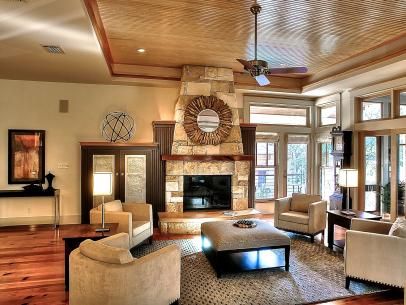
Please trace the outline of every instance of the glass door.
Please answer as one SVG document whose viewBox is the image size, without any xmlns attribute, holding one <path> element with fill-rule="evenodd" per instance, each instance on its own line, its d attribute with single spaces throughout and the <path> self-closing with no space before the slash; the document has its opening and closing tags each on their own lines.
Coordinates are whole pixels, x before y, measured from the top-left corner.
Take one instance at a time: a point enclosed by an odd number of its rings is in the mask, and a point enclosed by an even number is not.
<svg viewBox="0 0 406 305">
<path fill-rule="evenodd" d="M 265 141 L 257 141 L 256 146 L 256 157 L 255 180 L 255 200 L 266 201 L 275 199 L 277 192 L 277 182 L 276 177 L 277 169 L 276 165 L 277 155 L 276 153 L 277 149 L 277 143 Z"/>
<path fill-rule="evenodd" d="M 120 190 L 120 196 L 121 200 L 125 202 L 136 203 L 146 203 L 147 191 L 146 183 L 147 179 L 147 170 L 146 172 L 148 154 L 142 153 L 138 153 L 134 151 L 120 151 L 120 163 L 121 173 L 120 171 L 121 180 L 120 185 L 122 186 Z"/>
<path fill-rule="evenodd" d="M 309 139 L 309 135 L 288 135 L 287 146 L 286 174 L 285 176 L 286 192 L 286 196 L 290 196 L 294 193 L 306 193 L 308 190 L 308 161 Z"/>
<path fill-rule="evenodd" d="M 374 212 L 381 215 L 386 219 L 390 218 L 391 194 L 390 178 L 391 176 L 391 136 L 385 135 L 379 136 L 364 136 L 364 179 L 365 183 L 364 196 L 364 210 L 370 212 Z"/>
<path fill-rule="evenodd" d="M 320 175 L 320 193 L 323 199 L 329 201 L 329 197 L 334 193 L 335 189 L 335 185 L 334 166 L 335 166 L 333 157 L 331 153 L 332 151 L 332 142 L 326 142 L 324 143 L 319 143 L 319 147 L 320 157 L 319 156 L 320 163 L 320 167 L 319 171 Z"/>
<path fill-rule="evenodd" d="M 106 152 L 106 153 L 98 151 L 96 154 L 92 155 L 92 166 L 91 189 L 91 193 L 93 193 L 92 189 L 93 185 L 93 173 L 111 173 L 113 178 L 112 183 L 112 194 L 109 196 L 104 196 L 104 202 L 108 202 L 119 198 L 119 185 L 118 176 L 119 168 L 118 158 L 117 154 Z M 99 206 L 102 202 L 102 196 L 93 196 L 91 194 L 93 202 L 93 207 Z"/>
<path fill-rule="evenodd" d="M 405 191 L 406 177 L 406 134 L 398 134 L 398 160 L 397 193 L 397 216 L 405 216 L 405 195 L 406 189 Z"/>
</svg>

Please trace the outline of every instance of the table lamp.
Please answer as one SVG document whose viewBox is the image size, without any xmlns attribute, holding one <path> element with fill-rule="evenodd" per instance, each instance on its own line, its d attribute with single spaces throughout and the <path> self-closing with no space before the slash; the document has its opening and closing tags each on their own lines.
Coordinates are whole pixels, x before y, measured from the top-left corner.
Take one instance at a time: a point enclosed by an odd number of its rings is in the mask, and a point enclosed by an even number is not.
<svg viewBox="0 0 406 305">
<path fill-rule="evenodd" d="M 346 204 L 346 209 L 345 211 L 341 211 L 342 214 L 351 216 L 356 214 L 354 212 L 349 210 L 349 207 L 350 187 L 357 187 L 358 185 L 358 171 L 355 169 L 340 169 L 339 174 L 339 185 L 342 187 L 346 187 L 347 189 Z"/>
<path fill-rule="evenodd" d="M 104 172 L 100 172 L 98 173 L 94 173 L 93 178 L 93 196 L 102 196 L 102 227 L 96 229 L 96 232 L 105 232 L 110 230 L 111 229 L 105 227 L 105 209 L 104 196 L 108 196 L 112 194 L 112 173 Z"/>
</svg>

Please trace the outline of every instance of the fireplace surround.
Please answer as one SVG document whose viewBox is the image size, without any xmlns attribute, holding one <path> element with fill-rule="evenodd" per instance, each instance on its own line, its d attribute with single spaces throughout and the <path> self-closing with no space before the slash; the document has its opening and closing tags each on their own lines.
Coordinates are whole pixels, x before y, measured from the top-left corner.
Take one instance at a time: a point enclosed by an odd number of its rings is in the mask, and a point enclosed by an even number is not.
<svg viewBox="0 0 406 305">
<path fill-rule="evenodd" d="M 166 193 L 165 212 L 181 213 L 189 209 L 184 203 L 184 192 L 185 176 L 192 175 L 230 175 L 230 206 L 224 209 L 238 211 L 248 209 L 248 194 L 250 175 L 250 168 L 253 156 L 244 155 L 236 95 L 234 88 L 234 82 L 232 69 L 211 67 L 191 66 L 183 66 L 180 93 L 175 109 L 175 123 L 171 154 L 162 156 L 166 166 L 165 189 Z M 197 143 L 190 138 L 185 129 L 186 118 L 185 114 L 189 104 L 199 99 L 199 97 L 207 97 L 211 100 L 218 100 L 226 105 L 231 113 L 230 134 L 217 144 L 205 144 Z"/>
</svg>

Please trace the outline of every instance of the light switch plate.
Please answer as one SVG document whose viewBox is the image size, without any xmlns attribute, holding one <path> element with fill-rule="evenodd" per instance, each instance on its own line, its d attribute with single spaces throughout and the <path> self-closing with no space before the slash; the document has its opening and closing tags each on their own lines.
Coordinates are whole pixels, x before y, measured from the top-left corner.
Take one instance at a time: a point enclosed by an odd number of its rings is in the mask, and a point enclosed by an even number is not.
<svg viewBox="0 0 406 305">
<path fill-rule="evenodd" d="M 67 163 L 62 162 L 57 164 L 58 169 L 67 169 L 69 168 L 69 164 Z"/>
</svg>

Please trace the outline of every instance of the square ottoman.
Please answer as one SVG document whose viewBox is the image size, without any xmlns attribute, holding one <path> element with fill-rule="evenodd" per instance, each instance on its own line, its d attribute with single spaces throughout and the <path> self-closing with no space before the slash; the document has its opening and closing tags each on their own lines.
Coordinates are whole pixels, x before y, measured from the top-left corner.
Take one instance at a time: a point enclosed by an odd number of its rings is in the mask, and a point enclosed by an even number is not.
<svg viewBox="0 0 406 305">
<path fill-rule="evenodd" d="M 289 271 L 290 239 L 286 234 L 277 229 L 270 223 L 266 221 L 255 219 L 251 219 L 257 223 L 257 226 L 253 228 L 240 228 L 233 225 L 236 220 L 206 222 L 201 224 L 202 247 L 203 251 L 211 263 L 219 278 L 226 271 L 241 271 L 272 268 L 279 267 L 285 267 L 285 271 Z M 278 265 L 276 266 L 261 262 L 261 255 L 258 251 L 267 249 L 284 249 L 284 266 Z M 249 257 L 243 255 L 251 251 L 257 251 L 256 257 Z"/>
</svg>

